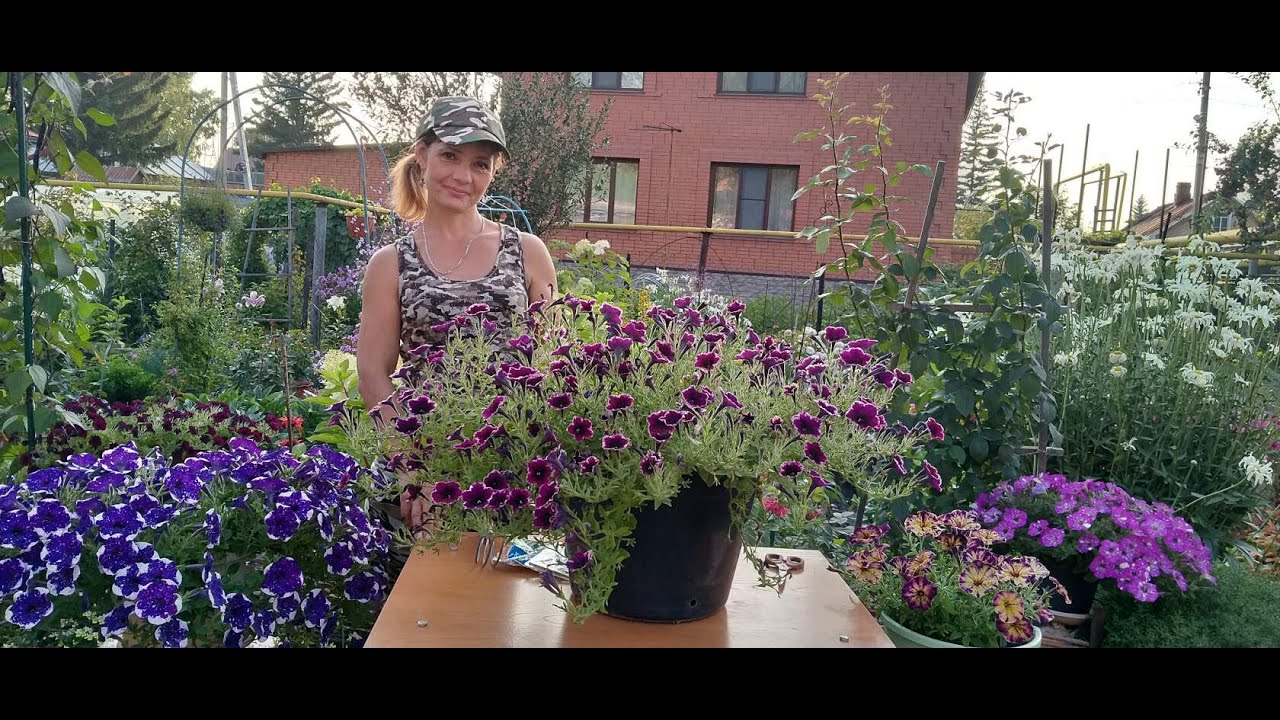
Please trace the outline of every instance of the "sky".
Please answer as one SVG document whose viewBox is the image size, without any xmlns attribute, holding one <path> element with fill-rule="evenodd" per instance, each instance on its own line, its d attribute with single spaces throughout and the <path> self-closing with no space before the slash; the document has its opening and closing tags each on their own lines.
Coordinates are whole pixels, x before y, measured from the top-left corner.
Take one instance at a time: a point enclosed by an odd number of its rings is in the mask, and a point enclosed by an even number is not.
<svg viewBox="0 0 1280 720">
<path fill-rule="evenodd" d="M 1032 99 L 1015 111 L 1015 122 L 1029 130 L 1020 150 L 1030 154 L 1036 153 L 1033 143 L 1051 134 L 1049 143 L 1062 143 L 1063 168 L 1055 168 L 1055 176 L 1066 178 L 1082 171 L 1086 125 L 1089 129 L 1087 166 L 1110 163 L 1112 174 L 1127 172 L 1129 186 L 1153 208 L 1160 202 L 1165 165 L 1165 150 L 1170 150 L 1166 198 L 1171 203 L 1177 181 L 1193 182 L 1195 158 L 1192 134 L 1200 105 L 1198 90 L 1202 72 L 1078 72 L 988 72 L 985 80 L 989 103 L 991 91 L 1017 90 Z M 1208 129 L 1228 143 L 1234 143 L 1249 126 L 1274 114 L 1252 89 L 1227 72 L 1210 74 Z M 195 73 L 194 88 L 219 90 L 219 73 Z M 1205 180 L 1206 191 L 1217 186 L 1213 167 L 1220 158 L 1210 155 Z M 258 83 L 262 73 L 237 73 L 241 90 Z M 1086 192 L 1086 215 L 1092 212 L 1094 186 Z M 254 107 L 247 101 L 242 107 L 247 114 Z M 1272 73 L 1273 83 L 1280 82 L 1280 73 Z M 1139 154 L 1134 183 L 1135 151 Z M 1188 145 L 1187 149 L 1175 149 L 1174 143 Z M 353 106 L 352 113 L 363 117 L 358 107 Z M 1128 207 L 1130 193 L 1126 192 L 1125 202 Z"/>
</svg>

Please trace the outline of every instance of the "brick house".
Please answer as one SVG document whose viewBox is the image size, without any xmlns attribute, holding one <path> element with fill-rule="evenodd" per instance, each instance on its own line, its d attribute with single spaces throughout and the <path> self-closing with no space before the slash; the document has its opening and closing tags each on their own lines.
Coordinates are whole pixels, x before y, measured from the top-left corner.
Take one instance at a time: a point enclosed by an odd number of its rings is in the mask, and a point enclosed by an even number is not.
<svg viewBox="0 0 1280 720">
<path fill-rule="evenodd" d="M 821 128 L 826 113 L 812 98 L 824 73 L 734 73 L 696 72 L 602 73 L 572 73 L 588 91 L 594 109 L 612 99 L 604 133 L 610 140 L 593 165 L 592 193 L 583 207 L 582 221 L 628 224 L 798 231 L 822 215 L 824 198 L 808 193 L 793 204 L 789 199 L 794 190 L 831 161 L 818 142 L 793 142 L 799 132 Z M 935 214 L 932 237 L 952 237 L 960 150 L 964 123 L 984 73 L 850 73 L 840 88 L 843 101 L 854 103 L 854 113 L 872 113 L 882 86 L 888 86 L 892 108 L 887 117 L 894 145 L 886 150 L 887 164 L 948 162 Z M 801 239 L 712 234 L 706 269 L 736 279 L 747 295 L 758 294 L 759 278 L 781 280 L 809 275 L 820 263 L 813 245 Z M 700 235 L 570 228 L 552 235 L 564 239 L 607 238 L 615 249 L 630 256 L 634 266 L 692 270 L 699 264 Z M 319 148 L 271 153 L 266 156 L 266 178 L 294 187 L 313 177 L 359 192 L 354 148 Z M 920 232 L 931 180 L 914 174 L 893 190 L 912 199 L 896 206 L 896 218 L 912 236 Z M 385 181 L 376 151 L 366 158 L 371 193 Z M 972 249 L 939 246 L 935 259 L 943 263 L 968 258 Z M 838 256 L 833 246 L 825 260 Z"/>
</svg>

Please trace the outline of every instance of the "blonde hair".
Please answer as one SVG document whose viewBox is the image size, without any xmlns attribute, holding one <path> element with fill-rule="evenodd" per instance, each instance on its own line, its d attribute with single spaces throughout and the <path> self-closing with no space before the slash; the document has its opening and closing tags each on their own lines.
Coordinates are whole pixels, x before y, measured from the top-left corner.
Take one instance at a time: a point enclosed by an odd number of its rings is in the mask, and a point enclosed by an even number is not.
<svg viewBox="0 0 1280 720">
<path fill-rule="evenodd" d="M 391 175 L 391 202 L 396 213 L 403 218 L 412 222 L 422 221 L 425 217 L 427 206 L 427 193 L 422 184 L 422 170 L 414 153 L 420 142 L 428 147 L 435 138 L 428 135 L 409 145 L 402 153 L 393 167 Z"/>
<path fill-rule="evenodd" d="M 415 151 L 420 142 L 425 148 L 436 142 L 436 138 L 432 133 L 428 133 L 421 138 L 408 146 L 397 160 L 391 171 L 391 204 L 398 215 L 408 221 L 417 222 L 425 219 L 427 208 L 427 191 L 422 185 L 422 169 L 417 160 Z M 506 152 L 494 145 L 495 156 L 491 172 L 494 176 L 504 166 L 507 159 Z"/>
</svg>

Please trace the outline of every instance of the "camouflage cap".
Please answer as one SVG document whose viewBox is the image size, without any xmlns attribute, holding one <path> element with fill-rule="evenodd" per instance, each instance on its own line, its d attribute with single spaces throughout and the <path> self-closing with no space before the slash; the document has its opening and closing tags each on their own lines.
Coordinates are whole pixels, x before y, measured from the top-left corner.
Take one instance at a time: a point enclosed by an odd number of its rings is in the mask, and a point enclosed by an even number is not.
<svg viewBox="0 0 1280 720">
<path fill-rule="evenodd" d="M 444 97 L 436 100 L 427 115 L 418 126 L 416 137 L 420 138 L 429 132 L 445 143 L 455 145 L 484 141 L 495 143 L 503 152 L 507 152 L 504 129 L 497 115 L 474 99 L 466 97 Z"/>
</svg>

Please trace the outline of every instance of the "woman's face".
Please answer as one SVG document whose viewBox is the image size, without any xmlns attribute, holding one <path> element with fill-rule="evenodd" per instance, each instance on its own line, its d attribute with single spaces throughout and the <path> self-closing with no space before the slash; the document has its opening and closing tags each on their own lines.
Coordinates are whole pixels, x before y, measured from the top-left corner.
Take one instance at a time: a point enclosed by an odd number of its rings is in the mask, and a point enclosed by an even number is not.
<svg viewBox="0 0 1280 720">
<path fill-rule="evenodd" d="M 438 140 L 427 146 L 420 145 L 415 152 L 422 171 L 429 205 L 434 205 L 458 212 L 464 212 L 476 206 L 486 193 L 500 162 L 498 152 L 486 142 L 476 142 L 459 145 L 451 145 Z"/>
</svg>

